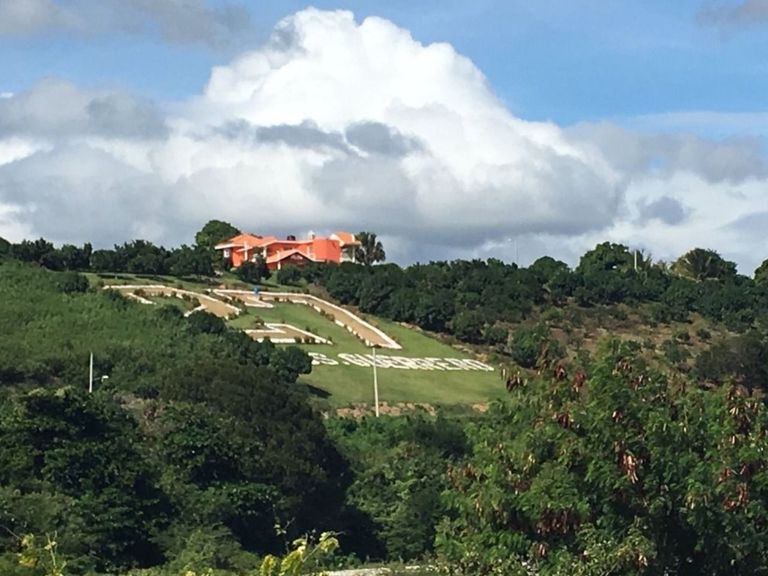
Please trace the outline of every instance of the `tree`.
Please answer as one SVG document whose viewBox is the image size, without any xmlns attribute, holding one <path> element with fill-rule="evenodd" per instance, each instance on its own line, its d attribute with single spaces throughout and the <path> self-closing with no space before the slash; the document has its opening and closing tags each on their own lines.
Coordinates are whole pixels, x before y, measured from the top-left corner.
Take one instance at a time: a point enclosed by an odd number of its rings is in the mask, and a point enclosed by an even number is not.
<svg viewBox="0 0 768 576">
<path fill-rule="evenodd" d="M 450 470 L 449 511 L 439 538 L 439 548 L 455 574 L 531 574 L 700 575 L 757 574 L 768 570 L 768 544 L 765 525 L 768 520 L 768 471 L 764 464 L 768 410 L 759 399 L 745 395 L 736 386 L 708 392 L 654 372 L 627 345 L 612 340 L 603 343 L 596 362 L 583 370 L 559 368 L 552 377 L 514 385 L 509 400 L 494 407 L 470 432 L 474 451 L 467 462 Z"/>
<path fill-rule="evenodd" d="M 227 330 L 227 326 L 224 320 L 204 310 L 194 312 L 187 317 L 188 328 L 191 332 L 201 334 L 224 334 Z"/>
<path fill-rule="evenodd" d="M 468 447 L 461 421 L 442 417 L 434 418 L 418 413 L 394 417 L 354 419 L 329 419 L 327 426 L 336 443 L 354 466 L 356 471 L 354 481 L 347 494 L 347 503 L 365 515 L 359 516 L 342 532 L 341 544 L 345 552 L 354 552 L 361 557 L 400 559 L 406 561 L 422 558 L 433 551 L 435 530 L 445 512 L 445 507 L 440 495 L 448 487 L 446 471 L 464 456 Z"/>
<path fill-rule="evenodd" d="M 64 244 L 59 250 L 60 255 L 65 269 L 77 271 L 87 271 L 90 267 L 90 259 L 92 252 L 92 247 L 90 243 L 85 243 L 82 248 L 74 245 Z"/>
<path fill-rule="evenodd" d="M 355 235 L 356 239 L 360 242 L 360 246 L 355 250 L 355 257 L 356 261 L 370 267 L 373 263 L 385 261 L 386 257 L 382 243 L 378 241 L 375 233 L 363 231 Z"/>
<path fill-rule="evenodd" d="M 553 338 L 549 329 L 543 323 L 533 327 L 520 327 L 513 334 L 509 346 L 509 352 L 512 358 L 516 363 L 525 368 L 545 367 L 550 365 L 564 356 L 564 352 L 559 342 Z"/>
<path fill-rule="evenodd" d="M 244 262 L 237 268 L 236 273 L 238 277 L 244 282 L 253 284 L 257 284 L 264 279 L 269 277 L 270 272 L 263 257 L 257 255 L 255 261 L 248 261 Z"/>
<path fill-rule="evenodd" d="M 25 240 L 18 244 L 12 244 L 10 251 L 11 256 L 19 260 L 27 262 L 34 262 L 40 264 L 47 255 L 55 251 L 53 244 L 43 238 L 33 241 L 29 241 Z"/>
<path fill-rule="evenodd" d="M 633 255 L 625 245 L 606 242 L 598 244 L 593 250 L 586 252 L 581 258 L 576 271 L 584 275 L 597 272 L 616 271 L 621 271 L 629 269 L 633 266 Z"/>
<path fill-rule="evenodd" d="M 761 285 L 768 286 L 768 258 L 762 262 L 762 264 L 754 271 L 754 279 L 757 284 Z M 2 251 L 2 247 L 0 247 L 0 254 Z"/>
<path fill-rule="evenodd" d="M 6 495 L 12 498 L 38 499 L 45 496 L 64 497 L 66 505 L 60 518 L 48 518 L 49 525 L 29 525 L 30 517 L 15 518 L 9 529 L 18 533 L 20 526 L 27 532 L 52 533 L 59 528 L 61 552 L 99 571 L 113 572 L 136 563 L 150 564 L 160 559 L 160 552 L 155 541 L 156 531 L 167 523 L 169 511 L 165 497 L 157 488 L 157 478 L 151 463 L 143 452 L 137 425 L 125 410 L 112 398 L 69 387 L 56 390 L 38 389 L 12 398 L 10 406 L 4 406 L 0 420 L 0 485 L 15 488 L 15 493 Z M 5 502 L 0 502 L 0 509 L 5 508 Z"/>
<path fill-rule="evenodd" d="M 464 341 L 477 344 L 482 342 L 484 334 L 485 319 L 480 312 L 473 310 L 464 310 L 454 316 L 450 323 L 450 327 L 454 335 L 461 340 Z"/>
<path fill-rule="evenodd" d="M 281 268 L 277 273 L 277 282 L 282 285 L 289 285 L 298 286 L 301 284 L 302 276 L 302 271 L 298 266 L 288 265 Z"/>
<path fill-rule="evenodd" d="M 192 275 L 209 276 L 213 276 L 213 268 L 210 256 L 208 252 L 199 248 L 191 248 L 183 244 L 181 247 L 173 251 L 168 258 L 168 262 L 169 272 L 173 275 L 179 277 Z"/>
<path fill-rule="evenodd" d="M 117 250 L 105 249 L 95 250 L 91 255 L 90 260 L 91 270 L 98 272 L 114 272 L 124 270 L 125 264 Z"/>
<path fill-rule="evenodd" d="M 0 238 L 0 257 L 10 253 L 11 251 L 11 243 L 5 239 L 1 237 Z"/>
<path fill-rule="evenodd" d="M 679 258 L 672 266 L 672 271 L 680 275 L 699 281 L 710 279 L 722 280 L 735 277 L 736 275 L 736 264 L 722 258 L 716 251 L 699 248 L 695 248 Z"/>
<path fill-rule="evenodd" d="M 163 274 L 167 273 L 167 261 L 169 254 L 168 250 L 160 246 L 156 246 L 151 242 L 145 240 L 138 239 L 114 247 L 120 260 L 125 263 L 125 270 L 133 273 L 144 274 Z"/>
<path fill-rule="evenodd" d="M 569 268 L 567 264 L 548 256 L 544 256 L 537 259 L 528 269 L 541 284 L 545 284 L 549 282 L 557 276 L 569 272 Z"/>
<path fill-rule="evenodd" d="M 218 244 L 241 233 L 238 229 L 231 224 L 227 222 L 219 220 L 209 220 L 195 236 L 195 248 L 207 255 L 211 264 L 214 268 L 219 269 L 229 264 L 215 251 L 214 247 Z"/>
<path fill-rule="evenodd" d="M 195 243 L 197 247 L 206 250 L 212 250 L 216 244 L 240 234 L 239 230 L 231 224 L 227 222 L 219 220 L 211 220 L 205 224 L 201 230 L 196 233 L 195 238 Z"/>
<path fill-rule="evenodd" d="M 61 272 L 58 278 L 57 286 L 62 293 L 70 294 L 77 293 L 85 293 L 89 288 L 89 283 L 87 277 L 77 272 L 71 271 Z"/>
</svg>

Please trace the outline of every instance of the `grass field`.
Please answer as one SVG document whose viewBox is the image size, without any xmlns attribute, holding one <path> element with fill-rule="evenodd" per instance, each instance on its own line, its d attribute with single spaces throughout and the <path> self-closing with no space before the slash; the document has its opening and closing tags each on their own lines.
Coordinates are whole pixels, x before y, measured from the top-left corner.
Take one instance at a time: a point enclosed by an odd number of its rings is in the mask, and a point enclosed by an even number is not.
<svg viewBox="0 0 768 576">
<path fill-rule="evenodd" d="M 504 390 L 497 372 L 467 371 L 412 370 L 391 368 L 378 368 L 380 400 L 391 404 L 408 402 L 444 405 L 482 403 L 499 396 Z M 324 318 L 308 306 L 282 303 L 271 309 L 249 309 L 247 313 L 231 321 L 231 325 L 244 329 L 253 328 L 258 317 L 265 322 L 287 323 L 331 340 L 334 345 L 301 345 L 303 349 L 336 358 L 339 353 L 368 355 L 372 351 L 345 329 Z M 334 407 L 373 402 L 372 368 L 340 363 L 336 366 L 320 365 L 314 367 L 313 372 L 301 380 Z M 390 322 L 368 317 L 367 320 L 398 341 L 404 348 L 398 351 L 380 350 L 376 354 L 381 357 L 392 356 L 411 358 L 447 358 L 466 359 L 470 356 L 418 331 Z"/>
</svg>

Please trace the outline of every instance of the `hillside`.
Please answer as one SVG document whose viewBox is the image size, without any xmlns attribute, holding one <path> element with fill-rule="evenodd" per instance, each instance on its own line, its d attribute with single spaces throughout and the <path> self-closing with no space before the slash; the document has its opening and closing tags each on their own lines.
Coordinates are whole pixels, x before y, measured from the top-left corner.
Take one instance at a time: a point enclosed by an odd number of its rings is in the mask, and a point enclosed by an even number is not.
<svg viewBox="0 0 768 576">
<path fill-rule="evenodd" d="M 496 288 L 486 283 L 482 293 L 492 307 L 512 275 L 516 300 L 508 300 L 507 310 L 489 324 L 482 307 L 462 310 L 448 300 L 431 317 L 448 314 L 442 326 L 453 335 L 430 332 L 408 323 L 360 312 L 360 308 L 370 308 L 368 281 L 375 278 L 380 291 L 392 280 L 391 267 L 375 267 L 370 277 L 365 270 L 331 267 L 327 277 L 308 269 L 296 286 L 277 285 L 273 279 L 264 285 L 268 292 L 301 293 L 312 292 L 326 299 L 345 296 L 338 286 L 350 286 L 360 295 L 346 299 L 358 306 L 347 307 L 401 344 L 402 350 L 377 350 L 379 392 L 381 404 L 482 405 L 504 393 L 500 365 L 506 378 L 517 371 L 526 377 L 561 358 L 576 360 L 594 352 L 602 338 L 615 337 L 632 342 L 656 366 L 686 373 L 696 369 L 697 357 L 716 346 L 723 346 L 751 328 L 743 322 L 746 312 L 760 317 L 761 303 L 751 312 L 744 305 L 748 287 L 733 295 L 725 285 L 711 283 L 707 293 L 701 294 L 695 284 L 679 284 L 667 290 L 692 289 L 687 311 L 663 294 L 660 301 L 588 301 L 581 288 L 569 288 L 577 297 L 563 295 L 558 302 L 547 302 L 555 297 L 553 280 L 542 280 L 547 297 L 538 304 L 532 283 L 513 268 Z M 85 366 L 83 340 L 95 341 L 96 369 L 108 372 L 111 378 L 134 381 L 136 361 L 124 361 L 145 353 L 155 355 L 164 350 L 170 370 L 177 352 L 140 341 L 142 319 L 170 305 L 187 315 L 204 299 L 218 303 L 232 328 L 251 331 L 267 325 L 291 325 L 299 336 L 298 347 L 313 355 L 312 373 L 299 378 L 313 394 L 317 405 L 326 409 L 373 404 L 372 349 L 332 319 L 305 305 L 274 301 L 268 307 L 255 308 L 236 301 L 237 316 L 226 296 L 212 292 L 221 287 L 240 289 L 248 287 L 232 275 L 218 279 L 194 278 L 180 279 L 167 276 L 100 273 L 87 276 L 94 289 L 109 285 L 163 286 L 188 292 L 182 299 L 169 294 L 146 295 L 154 306 L 130 305 L 136 312 L 128 323 L 116 327 L 96 320 L 91 311 L 72 318 L 49 311 L 46 324 L 27 323 L 5 347 L 10 357 L 19 357 L 19 342 L 43 337 L 39 330 L 47 330 L 46 342 L 55 342 L 65 332 L 64 349 L 80 355 L 78 370 Z M 36 282 L 55 284 L 55 275 L 16 270 L 23 278 L 4 302 L 7 320 L 18 314 L 34 314 L 22 294 L 36 293 Z M 70 362 L 50 361 L 43 348 L 32 353 L 44 365 L 60 366 L 53 373 L 61 373 Z M 480 360 L 476 366 L 435 362 L 428 359 Z M 477 282 L 469 277 L 480 269 L 462 271 L 464 291 Z M 727 366 L 708 375 L 719 378 L 733 371 Z M 417 290 L 412 292 L 415 305 L 422 306 L 424 296 Z M 524 282 L 528 295 L 521 301 L 519 283 Z M 740 306 L 740 317 L 728 312 L 728 306 Z M 153 375 L 140 375 L 151 389 Z M 385 300 L 377 307 L 391 317 Z M 533 278 L 547 276 L 532 266 Z M 555 279 L 564 272 L 558 265 L 558 272 L 547 272 Z M 319 337 L 312 345 L 302 335 Z M 483 274 L 499 275 L 492 266 Z M 94 297 L 86 295 L 78 302 L 87 303 Z M 280 342 L 280 334 L 266 336 Z M 449 293 L 443 288 L 440 297 L 445 299 Z M 39 303 L 51 299 L 41 294 Z M 336 276 L 350 276 L 340 283 Z M 458 292 L 451 298 L 467 298 Z M 434 268 L 452 273 L 453 268 Z"/>
<path fill-rule="evenodd" d="M 313 392 L 319 406 L 333 408 L 373 404 L 372 349 L 347 329 L 309 306 L 287 302 L 289 297 L 281 297 L 282 302 L 265 303 L 269 308 L 244 306 L 242 301 L 226 300 L 226 285 L 217 285 L 221 290 L 211 291 L 212 286 L 187 282 L 179 283 L 170 278 L 125 276 L 114 278 L 104 274 L 102 279 L 91 278 L 96 284 L 125 285 L 124 293 L 129 296 L 139 295 L 145 303 L 160 306 L 170 304 L 188 313 L 196 304 L 189 303 L 196 293 L 200 299 L 215 297 L 217 301 L 238 303 L 238 310 L 223 310 L 230 326 L 242 330 L 255 330 L 267 324 L 285 326 L 319 337 L 324 342 L 317 344 L 297 343 L 299 347 L 314 357 L 312 372 L 299 380 Z M 420 330 L 367 315 L 364 319 L 397 342 L 399 348 L 394 350 L 383 348 L 378 350 L 377 361 L 380 402 L 385 405 L 411 404 L 438 405 L 468 405 L 485 403 L 501 395 L 503 388 L 498 371 L 481 361 L 464 346 L 451 346 Z M 285 287 L 274 285 L 258 299 L 266 299 L 273 291 L 278 292 Z M 281 338 L 268 330 L 264 333 L 275 342 L 280 342 Z M 170 290 L 186 292 L 174 298 Z M 166 295 L 159 295 L 160 286 L 166 286 Z"/>
<path fill-rule="evenodd" d="M 674 562 L 682 552 L 664 547 L 677 530 L 660 511 L 671 507 L 695 542 L 722 543 L 721 530 L 689 516 L 681 502 L 691 501 L 719 519 L 753 551 L 759 544 L 746 527 L 764 493 L 765 473 L 748 452 L 731 451 L 731 442 L 764 443 L 761 405 L 768 382 L 768 346 L 765 336 L 765 282 L 732 275 L 696 281 L 656 267 L 644 271 L 584 266 L 574 271 L 546 261 L 525 269 L 496 262 L 435 263 L 401 269 L 395 266 L 309 268 L 269 279 L 258 293 L 233 275 L 178 277 L 141 273 L 54 271 L 8 259 L 0 265 L 0 524 L 11 530 L 0 537 L 0 571 L 17 576 L 18 552 L 33 554 L 32 542 L 13 535 L 61 534 L 57 544 L 72 574 L 125 573 L 129 568 L 148 567 L 147 576 L 176 576 L 190 569 L 231 575 L 253 572 L 263 554 L 283 551 L 296 536 L 328 530 L 339 532 L 343 566 L 366 560 L 447 561 L 473 575 L 465 550 L 484 566 L 547 561 L 533 550 L 556 550 L 566 563 L 582 563 L 585 551 L 607 567 L 623 560 L 585 540 L 563 546 L 560 532 L 576 539 L 582 524 L 602 539 Z M 725 549 L 695 560 L 701 565 L 724 558 L 743 567 L 762 565 L 762 557 Z M 372 418 L 374 342 L 379 390 L 386 418 Z M 624 523 L 627 498 L 647 524 L 637 545 L 637 526 Z M 95 394 L 87 394 L 89 353 L 95 354 Z M 648 479 L 661 500 L 650 500 L 634 487 Z M 601 517 L 622 529 L 603 535 Z M 720 480 L 737 474 L 738 484 Z"/>
</svg>

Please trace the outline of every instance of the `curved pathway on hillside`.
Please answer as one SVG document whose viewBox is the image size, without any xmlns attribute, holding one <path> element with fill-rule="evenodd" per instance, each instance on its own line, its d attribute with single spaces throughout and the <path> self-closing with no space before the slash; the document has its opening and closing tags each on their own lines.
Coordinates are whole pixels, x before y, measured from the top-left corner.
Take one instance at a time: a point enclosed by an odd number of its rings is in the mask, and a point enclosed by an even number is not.
<svg viewBox="0 0 768 576">
<path fill-rule="evenodd" d="M 399 350 L 403 348 L 396 341 L 382 331 L 348 310 L 312 295 L 286 292 L 260 292 L 257 297 L 253 292 L 238 290 L 221 290 L 214 291 L 218 295 L 243 301 L 244 298 L 254 299 L 258 298 L 263 302 L 287 302 L 306 305 L 331 318 L 338 325 L 346 329 L 365 342 L 367 346 L 377 346 L 383 348 Z"/>
<path fill-rule="evenodd" d="M 226 318 L 239 315 L 241 310 L 237 307 L 205 294 L 162 285 L 142 285 L 115 285 L 105 286 L 105 289 L 110 289 L 115 290 L 130 298 L 134 299 L 145 304 L 153 304 L 153 302 L 142 296 L 139 292 L 151 297 L 174 297 L 183 298 L 184 296 L 198 300 L 199 306 L 187 313 L 188 315 L 197 310 L 204 310 L 222 318 Z"/>
</svg>

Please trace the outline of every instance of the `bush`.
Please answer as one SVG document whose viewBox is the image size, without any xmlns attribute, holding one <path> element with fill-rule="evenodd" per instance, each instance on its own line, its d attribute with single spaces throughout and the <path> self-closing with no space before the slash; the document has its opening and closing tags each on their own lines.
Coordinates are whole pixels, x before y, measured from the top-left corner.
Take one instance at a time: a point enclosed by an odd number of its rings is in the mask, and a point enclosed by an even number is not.
<svg viewBox="0 0 768 576">
<path fill-rule="evenodd" d="M 509 336 L 507 329 L 502 326 L 494 325 L 490 325 L 485 328 L 483 336 L 486 342 L 491 345 L 497 346 L 506 344 Z"/>
<path fill-rule="evenodd" d="M 702 327 L 702 328 L 697 329 L 696 333 L 697 337 L 701 340 L 706 341 L 711 340 L 712 336 L 711 332 L 707 329 Z"/>
<path fill-rule="evenodd" d="M 558 341 L 552 337 L 549 330 L 546 326 L 540 325 L 532 328 L 523 327 L 516 330 L 511 339 L 509 352 L 515 362 L 526 369 L 550 364 L 564 356 L 564 350 Z"/>
<path fill-rule="evenodd" d="M 669 339 L 662 342 L 661 349 L 668 361 L 673 364 L 681 364 L 687 360 L 690 356 L 690 354 L 686 349 L 681 347 L 678 343 Z"/>
<path fill-rule="evenodd" d="M 287 266 L 277 271 L 277 281 L 279 284 L 286 285 L 297 286 L 301 284 L 302 278 L 301 270 L 295 266 Z"/>
<path fill-rule="evenodd" d="M 237 268 L 235 272 L 239 279 L 246 283 L 256 284 L 264 279 L 269 277 L 269 271 L 264 260 L 258 257 L 256 262 L 250 262 L 250 261 L 242 263 L 241 266 Z"/>
<path fill-rule="evenodd" d="M 674 332 L 674 339 L 680 342 L 689 343 L 691 339 L 688 331 L 684 329 L 679 329 Z"/>
<path fill-rule="evenodd" d="M 89 287 L 89 281 L 85 276 L 76 272 L 67 271 L 58 275 L 57 286 L 59 291 L 66 294 L 81 293 L 88 291 Z"/>
<path fill-rule="evenodd" d="M 556 324 L 562 321 L 564 316 L 563 312 L 561 309 L 554 307 L 550 307 L 545 309 L 541 314 L 540 320 L 545 323 L 552 324 Z"/>
<path fill-rule="evenodd" d="M 483 331 L 485 323 L 481 314 L 475 311 L 463 311 L 456 315 L 451 322 L 451 328 L 456 337 L 464 341 L 477 344 L 483 340 Z"/>
</svg>

